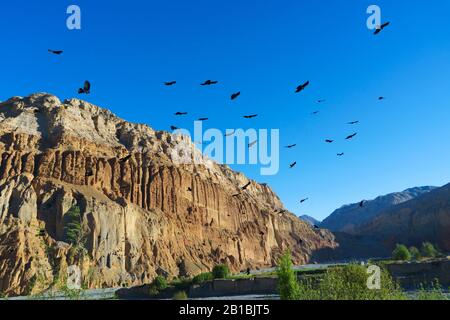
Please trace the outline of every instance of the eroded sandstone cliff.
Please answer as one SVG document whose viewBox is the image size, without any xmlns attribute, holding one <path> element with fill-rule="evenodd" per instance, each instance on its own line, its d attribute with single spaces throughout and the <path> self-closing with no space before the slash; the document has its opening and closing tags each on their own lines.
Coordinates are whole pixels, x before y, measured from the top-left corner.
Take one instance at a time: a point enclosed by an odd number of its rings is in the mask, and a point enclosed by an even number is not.
<svg viewBox="0 0 450 320">
<path fill-rule="evenodd" d="M 82 269 L 83 283 L 87 288 L 139 284 L 151 281 L 158 273 L 169 273 L 171 277 L 192 275 L 209 270 L 217 263 L 228 263 L 234 271 L 250 268 L 273 266 L 282 251 L 291 248 L 296 264 L 306 263 L 314 250 L 335 247 L 334 237 L 326 230 L 315 230 L 289 212 L 280 213 L 284 206 L 269 187 L 252 181 L 250 186 L 240 197 L 232 197 L 248 180 L 244 175 L 234 172 L 229 168 L 201 158 L 201 154 L 187 137 L 174 137 L 167 132 L 155 131 L 144 125 L 128 123 L 106 110 L 77 99 L 60 102 L 57 97 L 47 94 L 36 94 L 25 98 L 14 97 L 0 105 L 0 291 L 11 295 L 33 293 L 47 288 L 62 278 L 69 264 L 76 263 Z M 64 233 L 67 212 L 74 204 L 80 208 L 86 237 L 85 245 L 87 252 L 83 259 L 74 259 Z M 175 157 L 184 153 L 201 159 L 199 164 L 177 164 Z"/>
</svg>

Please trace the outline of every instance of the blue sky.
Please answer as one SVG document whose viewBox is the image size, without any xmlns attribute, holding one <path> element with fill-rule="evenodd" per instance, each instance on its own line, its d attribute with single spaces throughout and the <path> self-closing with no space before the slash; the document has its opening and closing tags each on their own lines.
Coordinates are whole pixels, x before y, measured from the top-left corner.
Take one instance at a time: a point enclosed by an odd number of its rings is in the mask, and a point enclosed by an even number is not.
<svg viewBox="0 0 450 320">
<path fill-rule="evenodd" d="M 76 91 L 87 78 L 94 84 L 89 102 L 108 108 L 126 120 L 147 124 L 156 129 L 167 129 L 171 125 L 190 128 L 193 118 L 209 117 L 206 128 L 280 128 L 281 145 L 297 143 L 297 149 L 281 151 L 281 169 L 278 175 L 261 177 L 258 166 L 232 166 L 255 180 L 269 183 L 291 211 L 322 219 L 341 205 L 418 185 L 441 185 L 450 182 L 450 19 L 450 2 L 446 0 L 388 1 L 340 0 L 315 1 L 249 0 L 144 1 L 130 0 L 125 2 L 98 0 L 47 1 L 2 1 L 0 8 L 0 59 L 2 74 L 0 78 L 0 101 L 15 95 L 27 95 L 34 92 L 50 92 L 63 99 L 77 96 Z M 376 38 L 366 27 L 366 7 L 375 3 L 381 7 L 383 20 L 391 20 L 391 25 Z M 69 31 L 66 27 L 66 8 L 72 4 L 80 5 L 82 12 L 82 31 Z M 309 79 L 312 84 L 301 94 L 293 94 L 295 86 Z M 220 80 L 219 85 L 205 89 L 197 84 L 206 79 Z M 66 50 L 61 58 L 47 54 L 49 48 Z M 176 119 L 171 115 L 177 111 L 189 111 L 190 117 Z M 242 96 L 232 104 L 229 100 L 229 94 L 241 90 Z M 162 87 L 162 81 L 177 80 L 178 84 L 171 88 Z M 258 112 L 258 119 L 246 121 L 240 116 Z M 355 141 L 345 142 L 345 136 L 358 131 Z M 350 127 L 346 123 L 353 120 L 362 121 L 357 127 Z M 337 142 L 329 146 L 322 141 L 329 137 Z M 298 161 L 296 169 L 288 170 L 288 164 Z M 314 101 L 321 98 L 328 100 L 320 106 Z M 311 199 L 300 206 L 299 199 L 307 197 Z M 387 96 L 384 102 L 377 101 L 377 96 Z M 345 152 L 345 157 L 337 158 L 337 152 Z M 321 110 L 317 116 L 310 116 L 314 110 Z"/>
</svg>

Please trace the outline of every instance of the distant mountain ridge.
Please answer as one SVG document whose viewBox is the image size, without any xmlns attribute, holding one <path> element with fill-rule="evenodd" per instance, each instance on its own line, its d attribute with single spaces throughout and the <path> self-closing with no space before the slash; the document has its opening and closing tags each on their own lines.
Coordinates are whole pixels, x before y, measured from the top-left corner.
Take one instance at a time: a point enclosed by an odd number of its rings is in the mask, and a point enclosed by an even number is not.
<svg viewBox="0 0 450 320">
<path fill-rule="evenodd" d="M 308 223 L 312 225 L 317 225 L 318 227 L 321 223 L 321 222 L 313 217 L 312 217 L 308 215 L 303 215 L 299 217 L 299 218 Z"/>
<path fill-rule="evenodd" d="M 416 187 L 407 189 L 401 192 L 394 192 L 365 202 L 363 207 L 360 207 L 359 203 L 356 203 L 344 206 L 336 210 L 321 223 L 320 226 L 327 229 L 340 232 L 353 233 L 358 227 L 367 223 L 378 216 L 381 213 L 397 205 L 404 203 L 436 189 L 434 186 L 425 186 L 423 187 Z"/>
</svg>

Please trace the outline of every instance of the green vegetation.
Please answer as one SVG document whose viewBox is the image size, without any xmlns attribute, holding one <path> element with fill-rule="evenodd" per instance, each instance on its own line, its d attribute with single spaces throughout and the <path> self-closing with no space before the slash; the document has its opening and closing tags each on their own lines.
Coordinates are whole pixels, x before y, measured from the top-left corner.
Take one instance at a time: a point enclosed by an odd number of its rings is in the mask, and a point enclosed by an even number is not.
<svg viewBox="0 0 450 320">
<path fill-rule="evenodd" d="M 225 279 L 229 277 L 230 275 L 230 270 L 228 266 L 224 264 L 220 264 L 213 267 L 212 274 L 214 279 Z"/>
<path fill-rule="evenodd" d="M 160 276 L 157 276 L 150 285 L 149 292 L 150 296 L 155 296 L 159 294 L 160 292 L 168 287 L 167 281 L 164 277 Z"/>
<path fill-rule="evenodd" d="M 411 255 L 412 260 L 417 261 L 418 261 L 423 258 L 422 257 L 422 256 L 419 249 L 416 247 L 413 246 L 409 248 L 409 251 Z"/>
<path fill-rule="evenodd" d="M 418 293 L 417 298 L 419 300 L 448 300 L 448 299 L 438 281 L 437 280 L 432 284 L 431 289 L 427 290 L 422 286 Z"/>
<path fill-rule="evenodd" d="M 83 223 L 83 217 L 79 206 L 75 205 L 74 204 L 64 216 L 64 238 L 66 242 L 72 245 L 68 256 L 71 263 L 77 259 L 82 259 L 86 253 L 85 243 L 86 243 L 86 229 Z"/>
<path fill-rule="evenodd" d="M 394 260 L 401 261 L 410 261 L 411 259 L 411 254 L 406 246 L 402 244 L 397 244 L 397 245 L 392 253 L 392 257 Z"/>
<path fill-rule="evenodd" d="M 424 242 L 422 245 L 421 249 L 421 253 L 423 257 L 432 258 L 438 257 L 439 256 L 439 252 L 435 247 L 434 245 L 429 242 Z"/>
<path fill-rule="evenodd" d="M 209 281 L 213 280 L 214 278 L 213 274 L 210 272 L 205 272 L 207 273 L 203 273 L 199 274 L 192 279 L 192 283 L 195 284 L 200 284 Z"/>
<path fill-rule="evenodd" d="M 188 296 L 186 292 L 184 291 L 179 291 L 175 293 L 173 297 L 173 300 L 187 300 L 188 298 Z"/>
<path fill-rule="evenodd" d="M 280 259 L 279 264 L 277 268 L 278 284 L 278 289 L 282 300 L 298 300 L 300 297 L 300 290 L 299 285 L 296 274 L 293 269 L 292 258 L 290 252 L 287 251 Z"/>
</svg>

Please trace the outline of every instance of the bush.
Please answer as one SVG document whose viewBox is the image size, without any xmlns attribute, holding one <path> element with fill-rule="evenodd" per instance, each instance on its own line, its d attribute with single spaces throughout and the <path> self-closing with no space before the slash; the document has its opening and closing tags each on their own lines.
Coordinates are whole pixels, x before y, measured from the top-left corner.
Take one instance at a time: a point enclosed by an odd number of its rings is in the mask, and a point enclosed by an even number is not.
<svg viewBox="0 0 450 320">
<path fill-rule="evenodd" d="M 424 242 L 422 245 L 421 249 L 421 253 L 423 257 L 433 258 L 438 256 L 439 254 L 438 250 L 434 247 L 434 245 L 429 242 Z"/>
<path fill-rule="evenodd" d="M 206 272 L 208 273 L 203 273 L 199 274 L 193 278 L 192 283 L 195 284 L 200 284 L 209 281 L 213 280 L 214 278 L 213 274 L 210 272 Z"/>
<path fill-rule="evenodd" d="M 411 254 L 406 246 L 398 243 L 392 254 L 393 258 L 394 259 L 400 261 L 410 261 L 411 259 Z"/>
<path fill-rule="evenodd" d="M 179 291 L 175 293 L 173 297 L 173 300 L 187 300 L 188 298 L 188 296 L 186 292 L 184 291 Z"/>
<path fill-rule="evenodd" d="M 162 290 L 166 289 L 168 286 L 167 282 L 165 278 L 161 276 L 157 276 L 152 282 L 149 289 L 149 293 L 151 296 L 155 296 L 159 294 Z"/>
<path fill-rule="evenodd" d="M 441 286 L 438 280 L 436 280 L 429 289 L 430 290 L 426 290 L 422 285 L 418 293 L 417 298 L 419 300 L 448 300 L 448 299 Z"/>
<path fill-rule="evenodd" d="M 422 257 L 420 252 L 419 249 L 413 246 L 414 247 L 410 247 L 409 249 L 410 255 L 411 253 L 411 258 L 416 261 L 421 259 Z"/>
<path fill-rule="evenodd" d="M 216 265 L 213 269 L 212 274 L 214 279 L 224 279 L 228 277 L 229 277 L 230 273 L 229 267 L 227 265 L 223 264 L 219 265 Z"/>
<path fill-rule="evenodd" d="M 367 283 L 369 275 L 365 266 L 355 264 L 352 264 L 341 267 L 336 267 L 328 269 L 321 281 L 315 283 L 310 280 L 300 281 L 298 299 L 301 300 L 402 300 L 407 298 L 402 292 L 400 288 L 392 279 L 386 270 L 381 269 L 380 289 L 369 289 Z"/>
<path fill-rule="evenodd" d="M 277 270 L 278 282 L 278 289 L 280 296 L 281 300 L 297 300 L 299 297 L 299 285 L 296 274 L 292 267 L 293 266 L 290 252 L 286 252 L 281 258 L 278 264 Z"/>
</svg>

